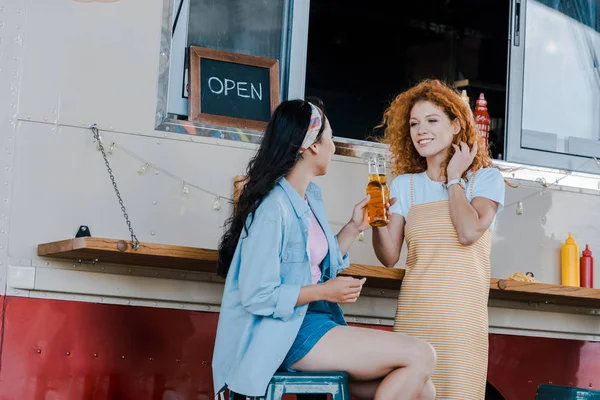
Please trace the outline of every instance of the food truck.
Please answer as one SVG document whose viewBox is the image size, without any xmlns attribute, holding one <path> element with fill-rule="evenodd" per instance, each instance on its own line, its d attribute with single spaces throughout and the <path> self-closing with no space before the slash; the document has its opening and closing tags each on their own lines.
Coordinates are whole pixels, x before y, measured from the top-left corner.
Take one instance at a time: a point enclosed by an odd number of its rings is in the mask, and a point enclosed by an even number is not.
<svg viewBox="0 0 600 400">
<path fill-rule="evenodd" d="M 498 216 L 492 245 L 489 311 L 489 357 L 487 399 L 534 399 L 538 385 L 549 384 L 595 389 L 600 387 L 600 289 L 561 286 L 561 249 L 570 232 L 579 247 L 600 255 L 600 100 L 600 2 L 596 0 L 430 0 L 417 2 L 296 0 L 6 0 L 0 1 L 0 360 L 0 400 L 117 399 L 213 399 L 211 360 L 224 281 L 216 275 L 217 246 L 225 221 L 232 211 L 235 183 L 255 151 L 272 108 L 285 99 L 317 97 L 324 101 L 337 148 L 327 175 L 316 180 L 322 188 L 330 224 L 335 232 L 349 219 L 353 205 L 364 198 L 368 175 L 367 159 L 375 154 L 390 158 L 387 146 L 379 142 L 381 115 L 394 96 L 424 78 L 439 78 L 458 88 L 472 108 L 483 93 L 490 117 L 488 147 L 507 182 L 505 208 Z M 405 251 L 395 268 L 384 268 L 375 257 L 369 230 L 351 248 L 348 275 L 369 278 L 358 302 L 343 307 L 349 324 L 391 331 L 404 270 Z"/>
</svg>

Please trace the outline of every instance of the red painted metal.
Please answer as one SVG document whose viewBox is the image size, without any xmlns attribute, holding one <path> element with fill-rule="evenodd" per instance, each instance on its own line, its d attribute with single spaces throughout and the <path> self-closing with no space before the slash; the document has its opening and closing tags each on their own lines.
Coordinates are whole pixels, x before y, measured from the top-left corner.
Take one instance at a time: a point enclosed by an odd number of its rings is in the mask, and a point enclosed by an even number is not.
<svg viewBox="0 0 600 400">
<path fill-rule="evenodd" d="M 4 318 L 4 340 L 0 378 L 0 400 L 78 400 L 82 399 L 105 400 L 185 400 L 212 400 L 211 360 L 218 314 L 175 310 L 8 297 Z"/>
<path fill-rule="evenodd" d="M 600 388 L 600 342 L 591 342 L 572 340 L 506 335 L 490 335 L 490 346 L 488 380 L 494 387 L 500 391 L 506 400 L 534 399 L 537 387 L 541 384 L 546 383 L 584 388 Z"/>
<path fill-rule="evenodd" d="M 212 400 L 211 359 L 218 317 L 217 313 L 100 304 L 0 296 L 0 302 L 5 303 L 2 328 L 3 336 L 0 358 L 0 400 Z M 503 335 L 490 335 L 490 358 L 489 381 L 508 400 L 534 399 L 536 387 L 541 383 L 572 384 L 581 387 L 600 387 L 600 343 Z M 389 327 L 370 327 L 389 331 Z"/>
<path fill-rule="evenodd" d="M 5 305 L 6 297 L 2 295 L 0 295 L 0 372 L 2 369 L 2 357 L 1 357 L 3 345 L 4 333 L 4 309 Z"/>
</svg>

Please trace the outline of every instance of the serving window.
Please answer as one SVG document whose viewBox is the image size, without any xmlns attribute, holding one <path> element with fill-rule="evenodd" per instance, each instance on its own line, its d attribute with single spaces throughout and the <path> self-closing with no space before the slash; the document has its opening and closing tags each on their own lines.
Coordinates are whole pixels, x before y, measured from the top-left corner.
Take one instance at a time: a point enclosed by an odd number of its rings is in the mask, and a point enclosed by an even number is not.
<svg viewBox="0 0 600 400">
<path fill-rule="evenodd" d="M 160 75 L 157 128 L 210 136 L 217 134 L 231 140 L 260 141 L 260 131 L 187 123 L 189 45 L 279 60 L 280 100 L 318 97 L 323 101 L 334 131 L 339 154 L 361 157 L 367 152 L 385 152 L 387 148 L 378 142 L 383 130 L 377 127 L 386 108 L 394 96 L 425 78 L 440 79 L 465 92 L 473 109 L 476 100 L 482 93 L 487 101 L 490 118 L 489 148 L 492 158 L 532 165 L 599 173 L 593 159 L 600 156 L 600 0 L 426 0 L 415 2 L 310 0 L 164 0 L 168 23 L 163 26 L 163 41 L 171 54 Z"/>
</svg>

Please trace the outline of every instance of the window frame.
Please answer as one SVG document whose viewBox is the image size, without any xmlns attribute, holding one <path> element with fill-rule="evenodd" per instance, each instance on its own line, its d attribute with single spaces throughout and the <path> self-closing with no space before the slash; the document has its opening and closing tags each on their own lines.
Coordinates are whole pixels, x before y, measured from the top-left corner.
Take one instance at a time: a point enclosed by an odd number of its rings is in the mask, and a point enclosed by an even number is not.
<svg viewBox="0 0 600 400">
<path fill-rule="evenodd" d="M 506 141 L 505 147 L 506 161 L 511 163 L 522 164 L 538 167 L 579 172 L 596 175 L 600 175 L 600 169 L 595 161 L 594 157 L 567 153 L 562 153 L 524 147 L 521 145 L 523 130 L 522 126 L 523 116 L 523 99 L 525 67 L 525 49 L 527 30 L 527 8 L 528 0 L 512 0 L 510 11 L 509 60 L 507 92 L 507 108 L 505 137 Z"/>
<path fill-rule="evenodd" d="M 550 184 L 557 178 L 561 179 L 561 186 L 572 187 L 595 192 L 600 188 L 600 171 L 592 161 L 584 172 L 571 172 L 565 177 L 565 170 L 571 171 L 588 157 L 576 157 L 564 154 L 550 154 L 546 152 L 520 148 L 522 96 L 514 95 L 523 91 L 524 46 L 513 46 L 513 39 L 515 23 L 515 4 L 521 3 L 521 13 L 518 23 L 520 30 L 520 43 L 524 44 L 526 7 L 527 0 L 511 0 L 509 20 L 510 27 L 509 46 L 510 44 L 507 90 L 507 111 L 505 129 L 506 140 L 505 151 L 507 161 L 494 160 L 494 163 L 511 171 L 504 175 L 509 178 L 533 181 L 543 179 Z M 194 131 L 195 136 L 222 139 L 227 142 L 227 146 L 248 148 L 257 147 L 263 133 L 259 131 L 235 129 L 227 126 L 215 126 L 178 119 L 173 115 L 167 113 L 169 88 L 170 59 L 172 39 L 171 33 L 175 0 L 163 0 L 163 11 L 159 57 L 159 71 L 157 89 L 157 104 L 155 118 L 155 130 L 166 132 Z M 280 62 L 282 100 L 304 97 L 306 69 L 310 0 L 285 0 L 288 6 L 288 16 L 286 29 L 287 41 L 287 49 L 281 53 L 290 62 Z M 346 161 L 357 163 L 365 163 L 368 158 L 378 153 L 390 158 L 389 146 L 381 143 L 334 137 L 336 148 L 336 157 L 343 156 Z M 576 162 L 569 162 L 568 158 L 576 159 Z M 191 141 L 194 135 L 189 135 Z"/>
<path fill-rule="evenodd" d="M 173 114 L 168 114 L 169 79 L 171 65 L 170 60 L 172 41 L 171 31 L 173 22 L 173 13 L 176 0 L 164 0 L 159 61 L 159 76 L 157 88 L 157 103 L 155 119 L 155 129 L 159 131 L 174 132 L 185 130 L 194 132 L 195 136 L 214 137 L 227 140 L 258 144 L 262 136 L 262 131 L 211 125 L 179 119 Z M 310 5 L 310 0 L 284 0 L 284 8 L 288 18 L 284 18 L 284 25 L 282 29 L 285 35 L 280 64 L 280 78 L 281 100 L 304 98 L 308 35 L 308 24 Z M 365 159 L 374 154 L 387 154 L 389 146 L 379 143 L 334 137 L 334 142 L 336 146 L 336 154 L 340 155 Z"/>
</svg>

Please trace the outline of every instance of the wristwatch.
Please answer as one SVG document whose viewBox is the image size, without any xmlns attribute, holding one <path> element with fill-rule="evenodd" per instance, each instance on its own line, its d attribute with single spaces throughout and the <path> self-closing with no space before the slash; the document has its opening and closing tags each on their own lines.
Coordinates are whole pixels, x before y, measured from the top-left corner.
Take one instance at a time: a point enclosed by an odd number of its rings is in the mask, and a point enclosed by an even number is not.
<svg viewBox="0 0 600 400">
<path fill-rule="evenodd" d="M 465 179 L 459 178 L 461 179 L 455 179 L 451 180 L 444 185 L 445 188 L 448 189 L 453 185 L 456 184 L 458 184 L 464 191 L 466 184 L 464 180 Z"/>
</svg>

